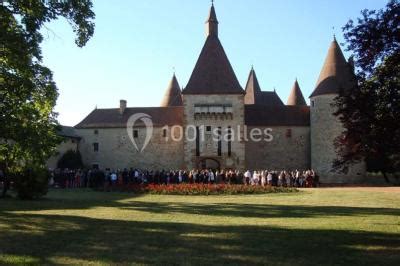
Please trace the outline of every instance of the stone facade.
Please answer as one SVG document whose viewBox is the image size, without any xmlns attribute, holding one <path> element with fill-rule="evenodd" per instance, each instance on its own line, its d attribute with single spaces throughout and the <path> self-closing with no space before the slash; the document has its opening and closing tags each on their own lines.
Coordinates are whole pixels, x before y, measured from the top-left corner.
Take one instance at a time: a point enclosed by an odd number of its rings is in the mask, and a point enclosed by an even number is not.
<svg viewBox="0 0 400 266">
<path fill-rule="evenodd" d="M 310 138 L 311 140 L 311 167 L 321 174 L 321 182 L 334 183 L 351 183 L 358 182 L 365 176 L 365 164 L 363 163 L 357 164 L 349 168 L 349 172 L 345 174 L 332 171 L 332 164 L 337 157 L 334 146 L 334 141 L 336 137 L 341 135 L 343 131 L 343 128 L 338 118 L 333 115 L 334 111 L 334 107 L 331 105 L 334 101 L 336 94 L 326 94 L 317 96 L 311 98 L 310 116 L 311 122 Z"/>
<path fill-rule="evenodd" d="M 86 166 L 91 167 L 95 165 L 102 169 L 108 168 L 113 169 L 121 169 L 131 167 L 135 167 L 143 169 L 152 169 L 156 170 L 169 169 L 181 169 L 183 166 L 183 145 L 182 141 L 178 141 L 172 140 L 172 135 L 178 139 L 178 131 L 168 132 L 165 138 L 163 128 L 159 127 L 155 127 L 150 141 L 146 147 L 142 152 L 136 150 L 129 137 L 126 128 L 120 128 L 78 129 L 77 131 L 82 137 L 80 145 L 80 149 L 83 161 Z M 145 127 L 134 127 L 133 130 L 137 130 L 139 136 L 135 140 L 140 150 L 145 140 Z M 94 151 L 94 143 L 98 143 L 98 151 Z"/>
<path fill-rule="evenodd" d="M 310 169 L 310 127 L 288 126 L 273 126 L 271 127 L 247 127 L 247 137 L 245 153 L 246 157 L 246 167 L 249 169 L 265 169 L 269 170 L 274 169 L 278 170 L 283 169 L 291 170 L 302 169 Z M 255 128 L 260 128 L 262 132 L 268 131 L 272 138 L 259 141 L 253 141 L 250 139 L 251 131 Z"/>
<path fill-rule="evenodd" d="M 187 134 L 184 143 L 184 160 L 186 168 L 190 169 L 199 167 L 201 161 L 209 158 L 218 161 L 220 168 L 232 168 L 245 169 L 245 146 L 243 142 L 233 135 L 238 133 L 238 129 L 243 135 L 244 121 L 244 95 L 183 95 L 184 113 L 184 127 Z M 231 112 L 225 113 L 212 112 L 212 110 L 201 113 L 196 113 L 195 106 L 226 106 L 231 107 Z M 199 127 L 204 129 L 204 141 L 199 142 L 200 156 L 196 156 L 196 151 L 195 130 L 187 130 L 188 126 L 195 127 Z M 217 151 L 218 147 L 218 143 L 213 136 L 217 127 L 221 127 L 221 154 L 219 157 Z M 229 127 L 232 129 L 231 153 L 228 155 L 228 138 L 222 137 L 226 134 Z M 207 131 L 207 127 L 211 127 L 211 131 Z"/>
</svg>

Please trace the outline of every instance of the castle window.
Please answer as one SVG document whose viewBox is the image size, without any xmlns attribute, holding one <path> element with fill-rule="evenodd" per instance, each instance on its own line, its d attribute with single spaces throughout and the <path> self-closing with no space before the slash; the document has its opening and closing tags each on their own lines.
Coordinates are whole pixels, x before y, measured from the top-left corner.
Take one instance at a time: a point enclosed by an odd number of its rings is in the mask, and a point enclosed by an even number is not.
<svg viewBox="0 0 400 266">
<path fill-rule="evenodd" d="M 291 129 L 287 129 L 286 132 L 286 136 L 287 138 L 291 138 L 292 136 L 292 130 Z"/>
<path fill-rule="evenodd" d="M 224 113 L 233 113 L 233 109 L 232 106 L 225 106 L 224 111 Z"/>
<path fill-rule="evenodd" d="M 138 130 L 133 130 L 133 136 L 134 138 L 138 138 Z"/>
<path fill-rule="evenodd" d="M 196 156 L 200 156 L 200 131 L 199 127 L 196 127 Z"/>
<path fill-rule="evenodd" d="M 231 128 L 229 125 L 228 129 L 228 133 L 227 137 L 228 143 L 227 141 L 228 149 L 228 155 L 230 158 L 231 154 L 231 149 L 232 137 L 231 132 L 232 134 L 231 129 Z"/>
<path fill-rule="evenodd" d="M 315 105 L 315 103 L 313 99 L 311 102 L 311 106 L 314 107 Z"/>
<path fill-rule="evenodd" d="M 167 136 L 167 129 L 163 129 L 163 137 L 166 138 Z"/>
<path fill-rule="evenodd" d="M 93 143 L 93 150 L 94 152 L 98 152 L 99 150 L 99 143 Z"/>
<path fill-rule="evenodd" d="M 218 127 L 218 132 L 217 130 L 218 138 L 218 146 L 217 155 L 220 156 L 222 155 L 222 144 L 221 131 L 221 127 Z"/>
<path fill-rule="evenodd" d="M 206 126 L 206 130 L 207 132 L 211 132 L 211 126 Z"/>
<path fill-rule="evenodd" d="M 95 136 L 96 135 L 98 135 L 98 130 L 96 128 L 94 131 Z"/>
<path fill-rule="evenodd" d="M 214 104 L 210 105 L 206 104 L 197 104 L 194 106 L 194 110 L 195 114 L 202 114 L 200 113 L 206 114 L 211 113 L 220 114 L 227 113 L 231 113 L 233 112 L 232 105 L 230 104 Z"/>
<path fill-rule="evenodd" d="M 210 113 L 224 113 L 224 107 L 222 106 L 209 106 L 208 111 Z"/>
</svg>

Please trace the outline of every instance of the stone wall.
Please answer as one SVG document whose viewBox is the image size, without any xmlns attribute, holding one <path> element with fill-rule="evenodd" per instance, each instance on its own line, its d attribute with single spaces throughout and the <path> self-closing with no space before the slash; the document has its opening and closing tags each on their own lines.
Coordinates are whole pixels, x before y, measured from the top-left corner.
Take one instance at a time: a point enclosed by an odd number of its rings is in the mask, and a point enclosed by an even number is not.
<svg viewBox="0 0 400 266">
<path fill-rule="evenodd" d="M 278 170 L 285 169 L 289 170 L 302 169 L 310 169 L 310 127 L 288 126 L 275 126 L 273 127 L 259 127 L 263 133 L 267 128 L 271 128 L 270 135 L 272 136 L 272 140 L 269 138 L 262 139 L 261 141 L 252 141 L 250 137 L 250 131 L 257 127 L 247 127 L 247 131 L 246 152 L 246 169 L 257 169 Z"/>
<path fill-rule="evenodd" d="M 365 164 L 363 163 L 351 166 L 348 173 L 333 172 L 332 168 L 333 162 L 337 157 L 334 147 L 334 139 L 343 132 L 343 128 L 339 120 L 333 114 L 333 108 L 331 104 L 336 96 L 332 94 L 330 95 L 321 95 L 311 98 L 310 114 L 311 128 L 311 167 L 318 172 L 320 176 L 321 182 L 330 183 L 348 183 L 361 182 L 365 175 Z"/>
<path fill-rule="evenodd" d="M 244 95 L 183 95 L 184 111 L 184 126 L 186 137 L 184 143 L 184 160 L 186 168 L 190 169 L 199 167 L 200 161 L 209 158 L 217 160 L 220 164 L 220 168 L 231 168 L 244 169 L 245 161 L 245 147 L 243 142 L 238 140 L 236 134 L 243 134 L 244 118 Z M 212 130 L 221 126 L 222 136 L 230 126 L 234 135 L 231 144 L 231 156 L 228 155 L 228 146 L 227 139 L 222 139 L 221 156 L 217 155 L 218 141 L 209 140 L 211 136 L 206 134 L 205 139 L 200 144 L 200 156 L 196 156 L 195 127 L 202 127 L 211 126 Z M 199 116 L 195 116 L 194 106 L 200 104 L 232 105 L 232 114 L 207 114 Z"/>
<path fill-rule="evenodd" d="M 79 142 L 77 139 L 73 138 L 67 138 L 69 137 L 65 138 L 63 142 L 58 145 L 56 149 L 57 150 L 57 154 L 49 158 L 47 162 L 47 167 L 50 169 L 55 169 L 57 168 L 57 164 L 59 160 L 63 155 L 66 151 L 70 150 L 77 151 Z"/>
<path fill-rule="evenodd" d="M 163 135 L 163 128 L 159 127 L 154 127 L 152 137 L 145 149 L 141 152 L 137 151 L 128 136 L 126 128 L 97 128 L 98 134 L 93 133 L 95 129 L 77 129 L 77 132 L 82 138 L 80 145 L 80 149 L 85 166 L 92 167 L 93 164 L 98 164 L 101 169 L 109 168 L 114 169 L 133 168 L 158 170 L 167 169 L 181 169 L 183 166 L 183 141 L 175 141 L 171 139 L 171 134 L 176 137 L 177 131 L 173 132 L 167 132 L 168 140 Z M 146 131 L 145 127 L 134 127 L 133 129 L 138 131 L 138 138 L 134 138 L 140 151 L 144 143 Z M 99 143 L 99 151 L 95 153 L 93 145 L 95 142 Z"/>
</svg>

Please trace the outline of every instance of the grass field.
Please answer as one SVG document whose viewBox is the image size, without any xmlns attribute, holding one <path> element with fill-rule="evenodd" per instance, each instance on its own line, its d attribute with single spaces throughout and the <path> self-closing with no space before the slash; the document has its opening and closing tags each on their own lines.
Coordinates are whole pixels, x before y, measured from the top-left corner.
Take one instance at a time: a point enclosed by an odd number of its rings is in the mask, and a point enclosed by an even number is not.
<svg viewBox="0 0 400 266">
<path fill-rule="evenodd" d="M 109 193 L 75 190 L 52 190 L 45 199 L 37 201 L 20 201 L 12 198 L 0 200 L 0 264 L 190 264 L 211 264 L 215 265 L 230 264 L 317 265 L 400 265 L 400 190 L 392 189 L 379 190 L 371 189 L 325 189 L 306 189 L 299 193 L 258 195 L 224 196 L 188 196 L 136 195 L 125 193 Z"/>
</svg>

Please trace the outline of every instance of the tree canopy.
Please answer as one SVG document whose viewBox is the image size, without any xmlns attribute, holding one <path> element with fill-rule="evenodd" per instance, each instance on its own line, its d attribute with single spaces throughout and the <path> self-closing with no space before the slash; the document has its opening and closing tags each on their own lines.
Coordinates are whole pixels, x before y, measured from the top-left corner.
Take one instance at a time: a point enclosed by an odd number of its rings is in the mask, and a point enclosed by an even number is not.
<svg viewBox="0 0 400 266">
<path fill-rule="evenodd" d="M 345 169 L 350 165 L 361 160 L 366 160 L 370 171 L 380 171 L 385 173 L 400 171 L 400 43 L 400 4 L 398 0 L 390 0 L 384 9 L 378 10 L 363 10 L 355 23 L 352 19 L 343 27 L 344 35 L 347 45 L 347 50 L 352 52 L 356 71 L 357 87 L 350 90 L 342 90 L 334 103 L 338 110 L 336 114 L 344 125 L 345 130 L 342 135 L 336 139 L 335 143 L 339 158 L 334 164 L 336 168 Z"/>
<path fill-rule="evenodd" d="M 20 170 L 27 165 L 32 164 L 43 166 L 48 157 L 53 153 L 56 145 L 60 140 L 56 133 L 57 121 L 57 114 L 53 111 L 58 95 L 57 88 L 50 70 L 42 64 L 42 53 L 40 45 L 44 39 L 40 30 L 48 23 L 59 18 L 65 18 L 71 26 L 76 35 L 75 43 L 80 47 L 84 46 L 94 33 L 94 14 L 91 0 L 13 0 L 9 1 L 3 0 L 0 4 L 0 134 L 0 165 L 5 165 L 5 171 L 13 171 Z"/>
<path fill-rule="evenodd" d="M 69 169 L 80 169 L 84 167 L 81 156 L 81 155 L 78 149 L 77 151 L 71 150 L 69 150 L 65 152 L 58 161 L 57 164 L 57 168 L 64 169 L 68 168 Z"/>
</svg>

